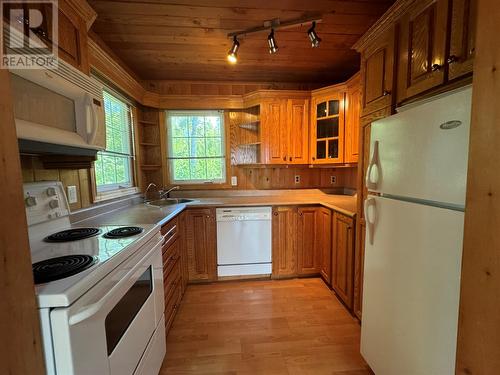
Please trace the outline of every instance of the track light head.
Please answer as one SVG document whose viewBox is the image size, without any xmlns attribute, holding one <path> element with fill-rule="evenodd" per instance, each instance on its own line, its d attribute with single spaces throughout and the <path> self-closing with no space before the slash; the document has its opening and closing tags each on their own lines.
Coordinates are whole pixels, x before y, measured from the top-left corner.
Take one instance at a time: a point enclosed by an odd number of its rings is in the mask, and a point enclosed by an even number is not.
<svg viewBox="0 0 500 375">
<path fill-rule="evenodd" d="M 274 36 L 274 29 L 271 29 L 271 31 L 268 37 L 269 53 L 272 54 L 276 53 L 278 50 L 278 48 L 275 37 Z"/>
<path fill-rule="evenodd" d="M 316 22 L 313 21 L 312 24 L 311 28 L 307 31 L 308 36 L 311 42 L 311 46 L 314 48 L 315 48 L 319 47 L 321 40 L 321 38 L 319 38 L 315 30 Z"/>
<path fill-rule="evenodd" d="M 231 64 L 233 64 L 237 63 L 237 52 L 240 46 L 240 44 L 235 35 L 233 38 L 233 44 L 229 51 L 228 50 L 227 59 Z"/>
</svg>

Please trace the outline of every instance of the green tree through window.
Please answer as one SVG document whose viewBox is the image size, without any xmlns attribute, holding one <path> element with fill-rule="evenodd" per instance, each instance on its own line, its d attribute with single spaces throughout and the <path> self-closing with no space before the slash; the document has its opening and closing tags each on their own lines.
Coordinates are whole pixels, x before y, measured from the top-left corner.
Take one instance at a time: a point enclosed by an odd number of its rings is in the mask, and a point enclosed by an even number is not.
<svg viewBox="0 0 500 375">
<path fill-rule="evenodd" d="M 167 111 L 167 125 L 170 177 L 172 183 L 221 183 L 226 182 L 225 159 L 223 111 Z"/>
<path fill-rule="evenodd" d="M 95 168 L 96 183 L 98 191 L 106 191 L 133 186 L 132 169 L 132 163 L 133 157 L 131 115 L 130 106 L 126 103 L 105 91 L 103 94 L 105 115 L 106 133 L 106 150 L 98 152 Z"/>
</svg>

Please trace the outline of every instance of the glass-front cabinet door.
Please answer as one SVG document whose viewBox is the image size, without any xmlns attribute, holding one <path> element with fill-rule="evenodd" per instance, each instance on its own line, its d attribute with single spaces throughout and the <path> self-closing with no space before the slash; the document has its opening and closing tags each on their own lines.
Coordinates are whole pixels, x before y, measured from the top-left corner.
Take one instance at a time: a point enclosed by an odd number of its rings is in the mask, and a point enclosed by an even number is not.
<svg viewBox="0 0 500 375">
<path fill-rule="evenodd" d="M 313 120 L 311 123 L 311 131 L 312 137 L 311 141 L 312 163 L 342 163 L 344 158 L 344 102 L 345 92 L 337 92 L 323 97 L 313 98 Z"/>
</svg>

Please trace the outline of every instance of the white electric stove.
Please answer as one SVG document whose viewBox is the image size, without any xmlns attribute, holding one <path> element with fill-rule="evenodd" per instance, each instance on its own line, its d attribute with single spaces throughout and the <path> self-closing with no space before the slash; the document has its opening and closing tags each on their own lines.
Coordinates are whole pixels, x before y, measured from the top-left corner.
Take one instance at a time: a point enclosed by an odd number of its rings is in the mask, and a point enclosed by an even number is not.
<svg viewBox="0 0 500 375">
<path fill-rule="evenodd" d="M 41 182 L 24 185 L 24 191 L 36 292 L 40 316 L 46 363 L 47 374 L 158 374 L 165 352 L 163 273 L 161 253 L 162 236 L 158 225 L 139 224 L 129 227 L 111 225 L 92 227 L 71 224 L 69 218 L 69 208 L 62 184 L 58 182 Z"/>
</svg>

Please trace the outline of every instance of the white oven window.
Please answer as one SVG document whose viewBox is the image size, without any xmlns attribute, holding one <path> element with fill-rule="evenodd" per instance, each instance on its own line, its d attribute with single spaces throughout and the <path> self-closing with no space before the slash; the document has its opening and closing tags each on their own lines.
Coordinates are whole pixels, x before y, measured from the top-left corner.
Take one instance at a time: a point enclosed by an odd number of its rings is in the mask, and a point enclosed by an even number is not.
<svg viewBox="0 0 500 375">
<path fill-rule="evenodd" d="M 105 320 L 105 325 L 107 348 L 108 355 L 110 355 L 133 320 L 143 305 L 151 294 L 153 289 L 153 279 L 151 265 L 137 280 L 122 298 L 109 313 Z"/>
</svg>

